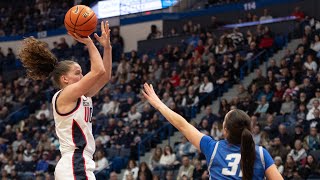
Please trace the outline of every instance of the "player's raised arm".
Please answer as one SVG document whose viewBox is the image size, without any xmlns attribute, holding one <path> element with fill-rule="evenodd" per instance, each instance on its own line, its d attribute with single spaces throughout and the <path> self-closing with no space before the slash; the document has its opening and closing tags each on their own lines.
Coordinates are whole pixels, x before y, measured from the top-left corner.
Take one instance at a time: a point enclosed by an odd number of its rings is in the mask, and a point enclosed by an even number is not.
<svg viewBox="0 0 320 180">
<path fill-rule="evenodd" d="M 159 98 L 156 94 L 152 86 L 153 85 L 144 84 L 144 91 L 142 91 L 142 92 L 144 96 L 152 106 L 160 112 L 166 119 L 184 135 L 196 148 L 200 150 L 200 141 L 204 134 L 200 133 L 195 127 L 190 124 L 180 115 L 176 113 L 165 105 Z"/>
<path fill-rule="evenodd" d="M 90 72 L 89 72 L 84 76 L 79 81 L 75 83 L 69 82 L 65 82 L 66 84 L 70 83 L 70 85 L 66 86 L 61 92 L 58 101 L 62 101 L 66 103 L 71 102 L 75 102 L 80 97 L 87 94 L 96 83 L 105 73 L 106 72 L 104 67 L 103 64 L 101 56 L 98 50 L 89 36 L 84 38 L 79 37 L 77 34 L 71 34 L 74 38 L 74 39 L 80 42 L 85 44 L 88 48 L 90 58 L 91 66 Z M 62 77 L 62 81 L 64 81 L 63 76 Z M 77 73 L 82 73 L 80 72 L 74 72 Z M 70 81 L 70 78 L 67 80 Z"/>
<path fill-rule="evenodd" d="M 105 69 L 105 74 L 98 79 L 95 84 L 86 95 L 86 96 L 91 97 L 95 95 L 96 93 L 100 91 L 100 89 L 104 87 L 107 82 L 111 79 L 112 67 L 112 48 L 110 40 L 110 32 L 109 25 L 108 21 L 104 22 L 102 20 L 101 25 L 101 36 L 99 36 L 95 33 L 94 35 L 95 37 L 103 47 L 104 48 L 103 57 L 103 65 Z"/>
</svg>

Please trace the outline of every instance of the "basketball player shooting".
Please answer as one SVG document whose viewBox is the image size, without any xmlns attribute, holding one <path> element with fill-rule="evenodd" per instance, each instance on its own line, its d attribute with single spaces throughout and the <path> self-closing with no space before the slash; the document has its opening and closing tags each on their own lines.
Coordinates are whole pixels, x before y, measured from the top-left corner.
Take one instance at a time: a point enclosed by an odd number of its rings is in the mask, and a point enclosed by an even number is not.
<svg viewBox="0 0 320 180">
<path fill-rule="evenodd" d="M 92 132 L 92 127 L 91 120 L 93 109 L 92 101 L 91 97 L 98 93 L 100 89 L 104 87 L 111 77 L 112 63 L 112 49 L 110 41 L 110 31 L 108 22 L 101 22 L 101 29 L 102 33 L 99 37 L 95 32 L 94 36 L 104 48 L 103 59 L 90 37 L 81 37 L 76 34 L 68 33 L 76 40 L 86 45 L 88 49 L 90 57 L 91 67 L 90 71 L 83 77 L 82 70 L 79 64 L 73 61 L 67 60 L 58 62 L 55 56 L 47 49 L 46 44 L 32 37 L 24 39 L 24 43 L 19 55 L 22 62 L 27 71 L 27 75 L 34 80 L 41 80 L 51 76 L 55 85 L 61 89 L 52 97 L 53 113 L 55 122 L 56 132 L 59 139 L 60 149 L 62 156 L 57 165 L 55 171 L 55 180 L 78 180 L 83 179 L 92 180 L 96 179 L 93 172 L 95 168 L 95 164 L 92 159 L 95 151 L 95 141 Z"/>
</svg>

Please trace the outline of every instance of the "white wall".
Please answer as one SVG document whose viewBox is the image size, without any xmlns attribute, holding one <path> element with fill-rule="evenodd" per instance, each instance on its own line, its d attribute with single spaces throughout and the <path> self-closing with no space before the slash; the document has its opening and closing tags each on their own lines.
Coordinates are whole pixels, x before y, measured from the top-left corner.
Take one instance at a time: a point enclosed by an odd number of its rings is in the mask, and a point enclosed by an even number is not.
<svg viewBox="0 0 320 180">
<path fill-rule="evenodd" d="M 125 25 L 121 26 L 120 31 L 121 36 L 123 37 L 125 46 L 124 48 L 124 52 L 128 52 L 132 50 L 137 50 L 137 42 L 141 40 L 146 40 L 148 35 L 149 34 L 151 30 L 150 29 L 151 25 L 156 25 L 159 31 L 160 30 L 162 33 L 163 25 L 163 21 L 161 20 L 155 20 L 157 21 L 152 21 L 134 24 Z"/>
</svg>

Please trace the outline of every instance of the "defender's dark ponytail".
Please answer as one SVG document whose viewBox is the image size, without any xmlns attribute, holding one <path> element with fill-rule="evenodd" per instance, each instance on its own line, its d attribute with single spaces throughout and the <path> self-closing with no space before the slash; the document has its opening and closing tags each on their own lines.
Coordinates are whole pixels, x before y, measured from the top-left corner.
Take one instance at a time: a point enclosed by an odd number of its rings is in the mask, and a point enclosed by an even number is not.
<svg viewBox="0 0 320 180">
<path fill-rule="evenodd" d="M 255 157 L 256 157 L 255 146 L 251 132 L 251 120 L 249 116 L 243 111 L 238 109 L 228 112 L 225 118 L 225 128 L 227 129 L 228 133 L 227 140 L 231 143 L 236 145 L 240 145 L 241 154 L 241 158 L 240 165 L 242 173 L 242 179 L 245 180 L 252 180 L 253 177 Z"/>
<path fill-rule="evenodd" d="M 241 136 L 241 161 L 240 163 L 243 176 L 242 180 L 252 180 L 253 176 L 253 172 L 255 159 L 256 154 L 255 151 L 255 145 L 251 132 L 246 128 L 243 129 Z"/>
</svg>

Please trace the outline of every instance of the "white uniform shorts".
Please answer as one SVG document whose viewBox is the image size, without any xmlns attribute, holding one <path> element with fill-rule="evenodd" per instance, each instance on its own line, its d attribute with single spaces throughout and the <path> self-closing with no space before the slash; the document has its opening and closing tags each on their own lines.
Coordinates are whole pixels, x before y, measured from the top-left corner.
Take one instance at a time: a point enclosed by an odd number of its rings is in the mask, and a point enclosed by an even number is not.
<svg viewBox="0 0 320 180">
<path fill-rule="evenodd" d="M 95 176 L 93 172 L 95 169 L 95 162 L 88 155 L 80 153 L 74 153 L 70 152 L 72 153 L 64 153 L 59 161 L 56 166 L 54 176 L 55 174 L 55 180 L 96 180 Z"/>
</svg>

